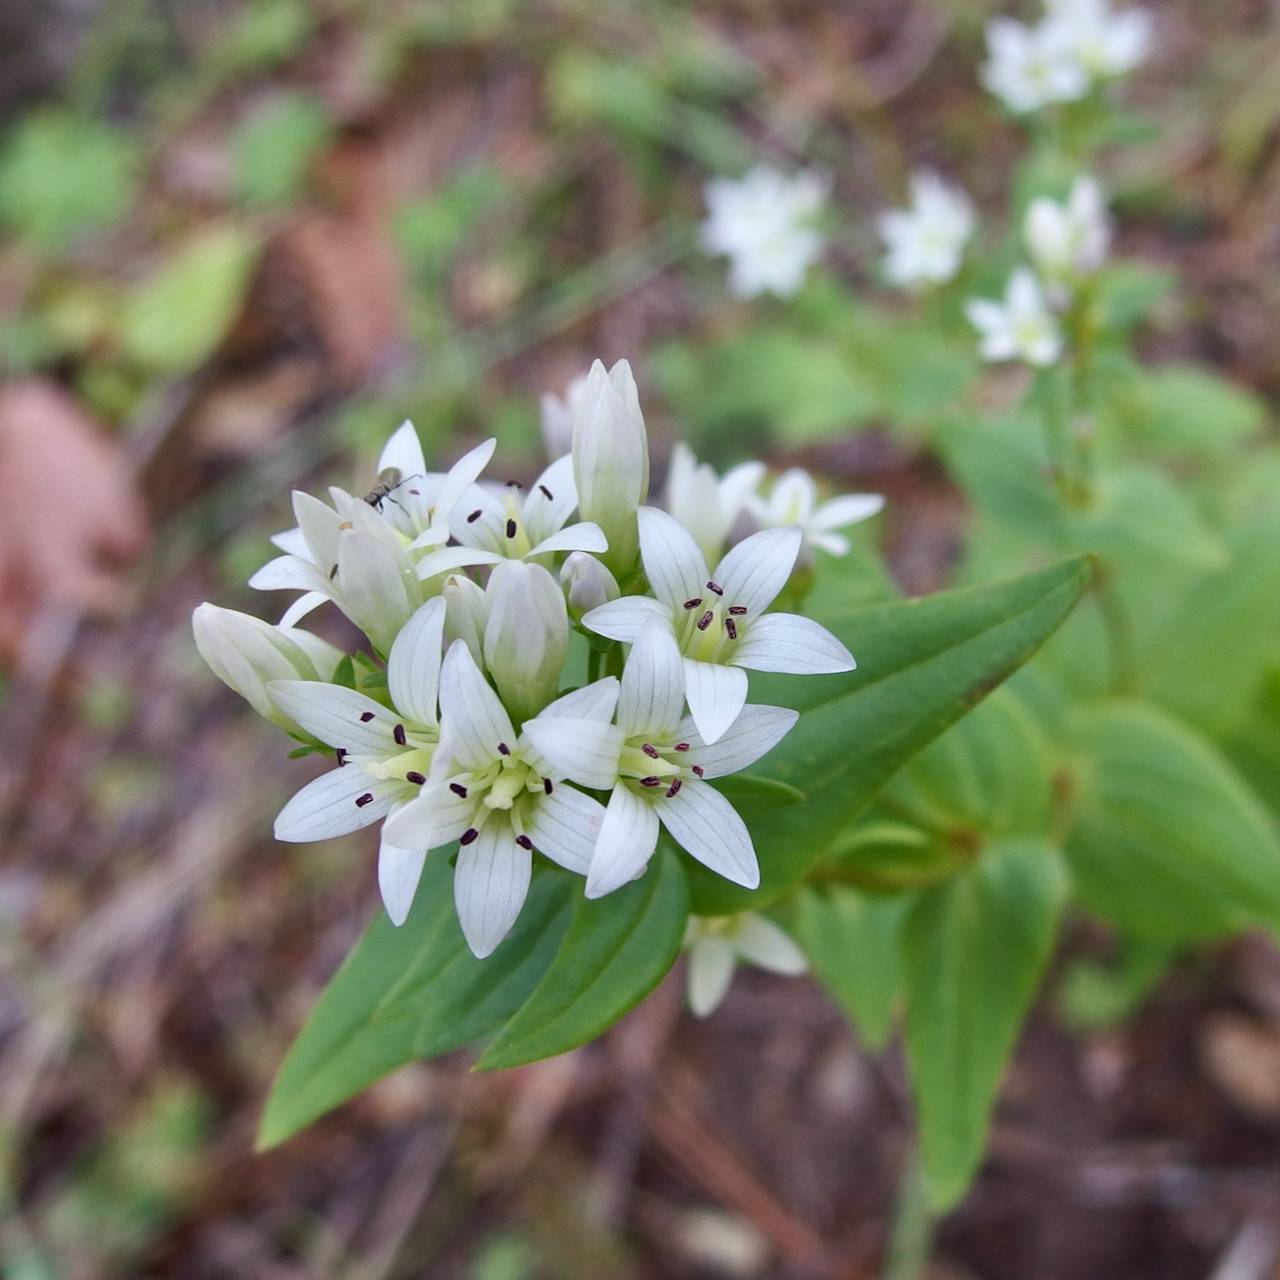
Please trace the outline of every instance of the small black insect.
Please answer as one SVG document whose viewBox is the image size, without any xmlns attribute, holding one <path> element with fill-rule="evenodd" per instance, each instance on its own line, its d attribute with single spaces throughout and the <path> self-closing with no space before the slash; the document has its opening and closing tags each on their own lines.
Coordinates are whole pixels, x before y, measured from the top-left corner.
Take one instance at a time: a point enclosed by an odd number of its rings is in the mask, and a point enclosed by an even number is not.
<svg viewBox="0 0 1280 1280">
<path fill-rule="evenodd" d="M 364 495 L 364 501 L 380 512 L 385 501 L 391 501 L 404 510 L 403 506 L 392 496 L 396 489 L 410 480 L 421 477 L 416 475 L 404 476 L 398 467 L 388 467 L 380 471 L 370 491 Z"/>
</svg>

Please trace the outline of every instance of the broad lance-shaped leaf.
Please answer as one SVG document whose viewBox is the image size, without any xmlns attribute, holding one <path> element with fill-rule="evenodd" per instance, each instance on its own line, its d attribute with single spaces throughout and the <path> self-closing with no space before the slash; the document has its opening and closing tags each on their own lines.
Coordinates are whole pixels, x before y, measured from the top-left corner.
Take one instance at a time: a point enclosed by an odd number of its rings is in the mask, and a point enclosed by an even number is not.
<svg viewBox="0 0 1280 1280">
<path fill-rule="evenodd" d="M 1145 702 L 1115 700 L 1085 715 L 1078 740 L 1075 818 L 1066 848 L 1077 892 L 1086 907 L 1135 935 L 1168 942 L 1214 937 L 1260 924 L 1280 933 L 1280 843 L 1267 810 L 1215 746 L 1190 727 Z"/>
<path fill-rule="evenodd" d="M 838 1003 L 865 1045 L 874 1051 L 884 1047 L 892 1030 L 894 1009 L 900 993 L 899 934 L 904 914 L 913 899 L 901 894 L 886 895 L 868 894 L 838 884 L 825 888 L 806 887 L 796 897 L 785 921 L 809 960 L 814 975 Z"/>
<path fill-rule="evenodd" d="M 946 1210 L 961 1197 L 981 1159 L 991 1106 L 1021 1023 L 1052 949 L 1068 885 L 1057 850 L 1038 841 L 1010 839 L 988 847 L 971 870 L 923 893 L 905 921 L 902 937 L 902 958 L 906 1003 L 906 1051 L 918 1118 L 926 1197 L 935 1213 Z"/>
<path fill-rule="evenodd" d="M 693 910 L 705 916 L 760 908 L 801 880 L 898 769 L 1026 661 L 1071 611 L 1090 579 L 1090 561 L 1081 557 L 993 586 L 952 591 L 910 601 L 851 607 L 839 602 L 839 577 L 813 594 L 811 612 L 853 650 L 860 667 L 855 673 L 833 676 L 753 676 L 751 701 L 792 706 L 802 712 L 796 728 L 752 771 L 798 788 L 807 796 L 804 803 L 760 814 L 749 821 L 762 872 L 762 885 L 756 892 L 739 888 L 689 863 Z"/>
<path fill-rule="evenodd" d="M 688 913 L 688 892 L 681 863 L 664 843 L 641 878 L 598 900 L 578 899 L 570 926 L 552 963 L 534 991 L 494 1039 L 475 1067 L 479 1070 L 513 1067 L 568 1051 L 598 1036 L 649 993 L 667 973 L 680 951 Z"/>
<path fill-rule="evenodd" d="M 478 961 L 468 949 L 456 919 L 448 854 L 443 848 L 429 855 L 411 915 L 402 927 L 393 927 L 381 910 L 324 991 L 276 1076 L 259 1126 L 259 1149 L 275 1146 L 394 1069 L 416 1059 L 437 1055 L 480 1039 L 501 1025 L 522 1003 L 545 973 L 568 927 L 572 901 L 581 895 L 581 878 L 543 867 L 534 875 L 528 899 L 512 932 L 489 958 Z"/>
</svg>

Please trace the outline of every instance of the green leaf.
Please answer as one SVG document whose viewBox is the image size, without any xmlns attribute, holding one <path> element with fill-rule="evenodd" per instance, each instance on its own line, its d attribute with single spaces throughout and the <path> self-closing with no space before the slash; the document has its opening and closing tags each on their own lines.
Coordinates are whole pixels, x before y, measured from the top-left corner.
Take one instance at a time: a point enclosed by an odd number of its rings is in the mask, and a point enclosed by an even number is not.
<svg viewBox="0 0 1280 1280">
<path fill-rule="evenodd" d="M 1064 1020 L 1075 1030 L 1094 1031 L 1115 1027 L 1131 1016 L 1168 970 L 1178 953 L 1168 945 L 1144 939 L 1123 939 L 1115 962 L 1106 966 L 1085 958 L 1076 959 L 1063 975 L 1058 995 L 1058 1004 Z"/>
<path fill-rule="evenodd" d="M 263 104 L 237 126 L 230 143 L 237 194 L 247 205 L 262 206 L 284 203 L 295 197 L 301 188 L 311 163 L 327 144 L 332 131 L 329 114 L 321 100 L 305 93 L 288 91 Z"/>
<path fill-rule="evenodd" d="M 662 846 L 643 877 L 595 902 L 579 897 L 570 926 L 551 965 L 531 995 L 503 1027 L 476 1065 L 477 1071 L 511 1067 L 563 1053 L 598 1036 L 651 991 L 669 970 L 681 948 L 688 914 L 688 892 L 681 864 L 669 849 Z"/>
<path fill-rule="evenodd" d="M 140 149 L 126 132 L 96 120 L 82 119 L 60 108 L 48 108 L 24 115 L 8 135 L 0 152 L 0 221 L 48 253 L 62 251 L 79 234 L 111 225 L 126 213 L 133 198 Z"/>
<path fill-rule="evenodd" d="M 905 1037 L 909 1072 L 916 1102 L 927 1199 L 935 1213 L 949 1209 L 963 1194 L 981 1159 L 991 1107 L 1024 1016 L 1052 950 L 1068 885 L 1058 855 L 1050 845 L 1032 840 L 1010 840 L 992 845 L 970 871 L 922 894 L 902 929 L 902 958 L 906 1000 Z"/>
<path fill-rule="evenodd" d="M 801 803 L 805 798 L 804 793 L 795 787 L 774 779 L 741 773 L 717 779 L 713 785 L 727 798 L 744 820 L 782 807 Z"/>
<path fill-rule="evenodd" d="M 1196 731 L 1149 704 L 1116 699 L 1085 714 L 1080 722 L 1076 812 L 1066 849 L 1079 895 L 1085 906 L 1135 936 L 1173 942 L 1218 936 L 1260 924 L 1280 930 L 1280 844 L 1264 807 L 1218 750 Z"/>
<path fill-rule="evenodd" d="M 190 371 L 213 352 L 240 309 L 259 247 L 250 234 L 229 225 L 200 232 L 153 274 L 141 282 L 126 299 L 120 318 L 120 339 L 126 353 L 139 364 L 164 375 Z"/>
<path fill-rule="evenodd" d="M 699 867 L 689 865 L 695 913 L 708 916 L 762 907 L 799 881 L 836 843 L 891 775 L 1021 666 L 1069 613 L 1090 579 L 1090 562 L 1078 558 L 1000 584 L 863 607 L 843 603 L 838 572 L 819 582 L 809 601 L 813 615 L 840 636 L 859 660 L 858 672 L 834 676 L 752 677 L 752 701 L 792 706 L 803 713 L 796 727 L 754 770 L 759 774 L 799 788 L 809 797 L 803 805 L 757 816 L 749 823 L 761 865 L 762 885 L 757 891 L 741 889 Z"/>
<path fill-rule="evenodd" d="M 1142 372 L 1126 384 L 1126 391 L 1114 408 L 1120 428 L 1160 453 L 1171 455 L 1210 456 L 1228 453 L 1262 429 L 1268 416 L 1264 401 L 1244 388 L 1190 365 L 1170 365 Z"/>
<path fill-rule="evenodd" d="M 875 896 L 836 884 L 828 887 L 803 889 L 798 895 L 790 919 L 791 932 L 808 957 L 813 974 L 837 1002 L 864 1043 L 874 1051 L 883 1048 L 892 1029 L 894 1007 L 900 992 L 899 933 L 910 899 L 904 896 Z"/>
<path fill-rule="evenodd" d="M 551 963 L 568 926 L 572 899 L 580 893 L 581 878 L 541 867 L 534 876 L 527 901 L 511 933 L 488 959 L 477 960 L 466 946 L 454 912 L 450 860 L 442 849 L 429 856 L 410 917 L 399 929 L 391 925 L 381 910 L 325 989 L 276 1076 L 259 1126 L 258 1149 L 275 1146 L 387 1073 L 415 1059 L 437 1055 L 479 1039 L 501 1025 L 523 1002 Z"/>
</svg>

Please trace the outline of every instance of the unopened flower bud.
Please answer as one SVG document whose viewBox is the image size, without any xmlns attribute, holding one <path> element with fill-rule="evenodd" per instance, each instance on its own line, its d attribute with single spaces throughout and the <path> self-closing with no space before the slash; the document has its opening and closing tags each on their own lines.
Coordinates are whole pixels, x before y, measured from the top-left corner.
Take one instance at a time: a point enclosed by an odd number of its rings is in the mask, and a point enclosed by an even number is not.
<svg viewBox="0 0 1280 1280">
<path fill-rule="evenodd" d="M 485 591 L 471 579 L 460 573 L 446 578 L 441 593 L 446 605 L 444 632 L 446 650 L 454 640 L 460 639 L 465 642 L 477 666 L 484 666 L 483 648 L 487 611 Z"/>
<path fill-rule="evenodd" d="M 555 697 L 568 646 L 568 621 L 563 594 L 553 575 L 539 565 L 520 561 L 505 561 L 493 568 L 486 591 L 488 613 L 484 634 L 484 659 L 507 709 L 517 723 L 533 716 Z"/>
<path fill-rule="evenodd" d="M 339 650 L 309 633 L 272 625 L 251 615 L 204 603 L 193 612 L 193 630 L 197 649 L 217 677 L 247 700 L 261 716 L 293 732 L 299 727 L 277 708 L 266 687 L 273 680 L 329 680 L 341 656 Z"/>
<path fill-rule="evenodd" d="M 626 575 L 634 567 L 638 553 L 637 510 L 647 496 L 649 480 L 647 438 L 635 383 L 628 361 L 620 360 L 608 372 L 599 360 L 592 365 L 585 390 L 573 406 L 573 464 L 581 517 L 601 527 L 609 544 L 603 560 L 616 576 Z"/>
<path fill-rule="evenodd" d="M 573 552 L 566 559 L 560 571 L 560 580 L 564 590 L 570 614 L 577 621 L 584 613 L 619 597 L 620 591 L 616 579 L 599 559 L 586 552 Z"/>
</svg>

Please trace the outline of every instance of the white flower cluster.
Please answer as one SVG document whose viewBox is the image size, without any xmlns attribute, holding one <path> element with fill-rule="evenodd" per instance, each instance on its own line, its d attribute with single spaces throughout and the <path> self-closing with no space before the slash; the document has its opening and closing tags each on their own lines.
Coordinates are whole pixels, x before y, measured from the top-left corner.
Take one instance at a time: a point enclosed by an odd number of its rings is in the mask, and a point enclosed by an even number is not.
<svg viewBox="0 0 1280 1280">
<path fill-rule="evenodd" d="M 1036 367 L 1052 366 L 1063 353 L 1064 340 L 1057 313 L 1068 307 L 1080 286 L 1099 270 L 1106 260 L 1110 238 L 1110 224 L 1101 187 L 1091 175 L 1078 176 L 1066 201 L 1061 203 L 1043 196 L 1032 201 L 1026 212 L 1022 233 L 1036 270 L 1023 266 L 1015 270 L 1007 283 L 1004 300 L 970 299 L 966 313 L 980 335 L 980 351 L 986 360 L 1021 359 Z"/>
<path fill-rule="evenodd" d="M 809 267 L 823 251 L 824 237 L 816 225 L 831 184 L 825 176 L 810 170 L 790 175 L 762 163 L 737 180 L 715 179 L 704 188 L 708 215 L 701 228 L 701 244 L 708 253 L 727 256 L 730 262 L 729 284 L 733 294 L 746 298 L 769 292 L 785 297 L 797 292 Z"/>
<path fill-rule="evenodd" d="M 943 284 L 951 280 L 960 269 L 964 248 L 974 232 L 975 216 L 973 205 L 964 191 L 946 182 L 928 170 L 916 170 L 911 177 L 912 202 L 909 208 L 888 211 L 879 218 L 878 229 L 886 246 L 885 273 L 890 283 L 907 288 L 920 288 Z"/>
<path fill-rule="evenodd" d="M 1044 16 L 1034 27 L 1006 17 L 995 18 L 987 26 L 988 60 L 981 71 L 984 85 L 1012 111 L 1023 115 L 1051 104 L 1082 100 L 1100 83 L 1130 71 L 1145 59 L 1151 47 L 1152 23 L 1150 13 L 1136 8 L 1112 12 L 1107 0 L 1046 0 Z"/>
<path fill-rule="evenodd" d="M 790 730 L 795 711 L 747 703 L 747 671 L 834 673 L 852 670 L 855 661 L 837 637 L 805 616 L 771 611 L 807 543 L 838 555 L 849 548 L 839 530 L 880 510 L 879 497 L 855 494 L 820 504 L 809 476 L 789 471 L 762 497 L 763 464 L 748 463 L 721 478 L 679 447 L 672 462 L 667 511 L 647 505 L 649 470 L 646 430 L 630 368 L 624 360 L 608 371 L 598 361 L 563 400 L 544 403 L 544 417 L 568 416 L 572 450 L 549 465 L 529 490 L 480 481 L 496 442 L 474 448 L 446 473 L 429 473 L 414 427 L 404 423 L 383 449 L 376 486 L 363 498 L 333 487 L 330 504 L 298 491 L 292 500 L 298 527 L 274 539 L 284 553 L 253 576 L 252 586 L 301 591 L 278 626 L 205 603 L 194 613 L 196 644 L 216 674 L 269 718 L 333 756 L 334 767 L 298 791 L 276 818 L 276 836 L 289 842 L 327 839 L 383 822 L 378 874 L 385 907 L 396 925 L 407 919 L 427 854 L 456 841 L 455 904 L 464 935 L 476 956 L 489 955 L 512 927 L 526 897 L 535 853 L 585 878 L 586 896 L 600 897 L 643 875 L 663 828 L 688 854 L 740 886 L 759 884 L 757 857 L 745 824 L 711 780 L 751 766 Z M 386 670 L 351 686 L 334 680 L 341 654 L 296 626 L 305 615 L 330 600 L 366 635 Z M 565 693 L 565 668 L 576 629 L 614 672 Z M 727 545 L 752 520 L 759 527 Z"/>
</svg>

